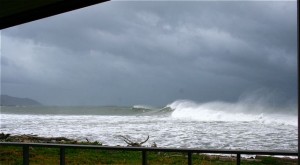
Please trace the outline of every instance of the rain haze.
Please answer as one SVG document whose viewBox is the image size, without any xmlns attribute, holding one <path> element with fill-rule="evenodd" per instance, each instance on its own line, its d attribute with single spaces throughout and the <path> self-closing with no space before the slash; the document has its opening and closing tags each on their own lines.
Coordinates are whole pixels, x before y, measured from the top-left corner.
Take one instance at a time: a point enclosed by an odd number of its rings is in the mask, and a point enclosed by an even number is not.
<svg viewBox="0 0 300 165">
<path fill-rule="evenodd" d="M 289 107 L 296 112 L 297 98 L 297 38 L 296 1 L 282 2 L 248 2 L 160 2 L 108 2 L 6 29 L 1 31 L 1 94 L 35 99 L 45 105 L 114 105 L 121 106 L 140 105 L 164 106 L 176 100 L 192 100 L 200 103 L 218 101 L 229 103 L 241 101 L 258 102 L 277 107 Z"/>
</svg>

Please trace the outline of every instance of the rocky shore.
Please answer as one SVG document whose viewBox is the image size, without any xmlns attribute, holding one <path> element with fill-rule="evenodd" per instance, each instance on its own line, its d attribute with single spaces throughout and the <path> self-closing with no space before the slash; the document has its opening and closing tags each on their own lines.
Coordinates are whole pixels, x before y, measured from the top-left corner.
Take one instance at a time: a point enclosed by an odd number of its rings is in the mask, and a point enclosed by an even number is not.
<svg viewBox="0 0 300 165">
<path fill-rule="evenodd" d="M 86 138 L 86 142 L 80 142 L 73 139 L 69 139 L 64 137 L 40 137 L 37 135 L 25 134 L 23 135 L 12 135 L 8 134 L 0 133 L 0 142 L 15 142 L 34 143 L 48 143 L 67 144 L 92 144 L 101 145 L 103 144 L 97 141 L 91 142 L 87 139 Z"/>
</svg>

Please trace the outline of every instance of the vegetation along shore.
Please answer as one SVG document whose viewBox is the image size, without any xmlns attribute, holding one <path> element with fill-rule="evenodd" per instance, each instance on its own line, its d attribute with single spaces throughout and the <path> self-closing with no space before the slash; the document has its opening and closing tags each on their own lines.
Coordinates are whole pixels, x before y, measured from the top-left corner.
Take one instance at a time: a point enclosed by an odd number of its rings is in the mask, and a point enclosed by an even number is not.
<svg viewBox="0 0 300 165">
<path fill-rule="evenodd" d="M 66 149 L 66 164 L 131 164 L 141 164 L 142 155 L 140 151 L 117 151 L 105 150 L 83 149 Z M 97 141 L 89 141 L 87 138 L 86 141 L 77 141 L 73 139 L 69 139 L 64 137 L 40 137 L 36 135 L 13 135 L 0 133 L 0 142 L 13 142 L 36 143 L 47 143 L 70 144 L 93 145 L 102 145 L 102 143 Z M 30 164 L 59 164 L 59 148 L 30 147 Z M 187 153 L 161 152 L 148 152 L 148 164 L 187 164 Z M 296 165 L 298 161 L 297 159 L 293 159 L 286 157 L 281 158 L 266 156 L 255 156 L 250 158 L 242 158 L 241 164 L 246 165 Z M 229 155 L 227 156 L 221 155 L 193 154 L 192 158 L 193 160 L 193 164 L 206 165 L 234 165 L 236 162 L 236 157 Z M 0 164 L 22 164 L 22 147 L 10 146 L 0 146 Z M 124 141 L 127 146 L 139 144 L 143 147 L 141 143 L 146 142 L 134 142 L 124 136 Z"/>
</svg>

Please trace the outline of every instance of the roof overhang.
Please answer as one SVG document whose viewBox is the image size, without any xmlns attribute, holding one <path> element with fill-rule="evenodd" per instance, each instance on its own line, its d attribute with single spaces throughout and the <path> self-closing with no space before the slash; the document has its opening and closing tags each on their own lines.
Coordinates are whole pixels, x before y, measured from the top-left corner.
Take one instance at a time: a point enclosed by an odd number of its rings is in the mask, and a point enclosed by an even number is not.
<svg viewBox="0 0 300 165">
<path fill-rule="evenodd" d="M 110 0 L 17 0 L 19 1 L 11 0 L 1 0 L 0 11 L 0 30 L 21 24 L 33 21 L 51 16 L 74 10 L 93 5 L 104 2 L 109 1 Z"/>
</svg>

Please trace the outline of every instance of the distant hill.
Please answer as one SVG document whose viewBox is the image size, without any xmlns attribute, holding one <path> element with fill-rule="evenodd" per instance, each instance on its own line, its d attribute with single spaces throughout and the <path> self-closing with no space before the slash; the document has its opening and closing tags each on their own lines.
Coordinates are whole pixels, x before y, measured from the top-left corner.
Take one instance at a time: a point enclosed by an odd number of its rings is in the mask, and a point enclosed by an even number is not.
<svg viewBox="0 0 300 165">
<path fill-rule="evenodd" d="M 0 105 L 3 106 L 37 106 L 42 104 L 32 99 L 26 98 L 22 98 L 14 97 L 6 95 L 0 95 Z"/>
</svg>

